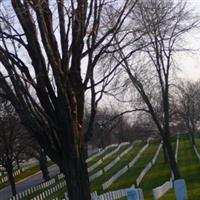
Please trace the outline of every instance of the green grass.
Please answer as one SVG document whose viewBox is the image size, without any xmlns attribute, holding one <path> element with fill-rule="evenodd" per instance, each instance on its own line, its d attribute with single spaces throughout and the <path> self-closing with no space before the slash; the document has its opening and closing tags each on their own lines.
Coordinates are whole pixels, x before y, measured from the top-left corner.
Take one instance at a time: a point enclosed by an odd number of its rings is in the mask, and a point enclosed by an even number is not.
<svg viewBox="0 0 200 200">
<path fill-rule="evenodd" d="M 104 156 L 112 151 L 116 148 L 118 147 L 111 147 L 108 149 L 102 154 L 96 157 L 87 163 L 88 167 L 92 166 L 94 164 L 99 160 L 104 157 Z"/>
<path fill-rule="evenodd" d="M 103 192 L 102 188 L 102 184 L 106 181 L 117 172 L 123 167 L 131 161 L 137 154 L 143 145 L 144 144 L 137 144 L 128 154 L 122 157 L 120 161 L 109 170 L 103 174 L 103 175 L 96 179 L 91 184 L 91 191 L 98 191 L 96 192 L 101 193 Z"/>
<path fill-rule="evenodd" d="M 152 168 L 144 177 L 140 185 L 140 186 L 143 190 L 144 195 L 145 199 L 146 200 L 148 199 L 149 200 L 153 199 L 152 193 L 152 189 L 161 185 L 166 181 L 167 181 L 170 179 L 171 173 L 169 164 L 164 161 L 164 157 L 163 150 L 162 148 L 159 154 L 158 158 L 155 164 Z"/>
<path fill-rule="evenodd" d="M 34 166 L 27 169 L 26 170 L 15 177 L 15 181 L 16 183 L 36 173 L 40 171 L 38 164 L 37 166 Z M 0 189 L 1 189 L 8 186 L 9 184 L 9 182 L 4 182 L 6 183 L 0 184 Z M 52 161 L 48 161 L 48 166 L 50 166 L 54 164 Z"/>
<path fill-rule="evenodd" d="M 199 176 L 200 168 L 200 164 L 193 150 L 192 145 L 190 138 L 186 137 L 188 138 L 186 140 L 185 138 L 180 140 L 180 147 L 178 157 L 178 164 L 180 172 L 183 178 L 185 179 L 187 187 L 188 195 L 189 200 L 199 200 L 200 198 L 200 174 Z M 174 200 L 175 198 L 174 191 L 172 190 L 170 190 L 167 194 L 162 197 L 161 200 L 169 200 L 167 199 Z"/>
<path fill-rule="evenodd" d="M 104 160 L 102 164 L 101 164 L 96 168 L 90 172 L 90 175 L 94 174 L 105 167 L 107 165 L 112 161 L 121 153 L 126 149 L 130 146 L 129 145 L 125 145 L 123 146 L 115 153 L 111 156 Z"/>
<path fill-rule="evenodd" d="M 142 155 L 133 167 L 132 167 L 123 175 L 111 185 L 108 189 L 112 191 L 112 190 L 116 190 L 122 188 L 127 188 L 131 186 L 136 183 L 135 182 L 136 178 L 138 177 L 140 173 L 148 163 L 153 157 L 155 153 L 158 146 L 158 144 L 150 144 L 149 146 Z"/>
<path fill-rule="evenodd" d="M 107 190 L 103 191 L 102 184 L 108 180 L 112 176 L 130 162 L 137 154 L 144 144 L 138 144 L 126 155 L 107 172 L 106 172 L 101 176 L 93 181 L 91 184 L 91 191 L 97 191 L 99 194 L 120 189 L 129 187 L 134 184 L 136 179 L 140 173 L 144 168 L 149 161 L 151 161 L 158 147 L 158 143 L 153 143 L 147 148 L 140 158 L 133 167 L 132 167 L 123 175 L 110 186 Z M 178 158 L 178 165 L 182 176 L 186 181 L 188 193 L 189 200 L 200 200 L 200 163 L 195 154 L 192 147 L 191 140 L 188 136 L 181 136 L 179 145 Z M 152 168 L 144 177 L 139 187 L 143 189 L 145 200 L 153 200 L 152 189 L 161 185 L 165 182 L 169 180 L 171 175 L 170 165 L 164 162 L 163 149 L 161 149 L 160 153 L 157 160 L 155 164 Z M 120 150 L 109 158 L 104 161 L 105 162 L 91 173 L 93 173 L 104 167 L 113 160 L 124 150 L 129 147 L 125 146 L 125 147 L 120 148 Z M 56 197 L 59 199 L 61 199 L 66 191 L 65 187 L 54 194 L 44 200 L 51 200 Z M 161 200 L 175 200 L 175 196 L 173 189 L 172 189 L 159 199 Z M 116 148 L 109 148 L 105 153 L 98 157 L 92 160 L 90 164 L 94 163 L 93 164 L 108 153 L 114 150 Z M 27 200 L 31 198 L 44 191 L 45 190 L 42 190 L 22 200 Z M 173 148 L 175 151 L 176 138 L 172 138 L 172 144 Z M 197 145 L 200 152 L 200 139 L 199 136 L 196 140 Z M 121 198 L 121 200 L 127 200 L 126 196 L 125 198 Z M 33 168 L 31 171 L 38 170 Z"/>
</svg>

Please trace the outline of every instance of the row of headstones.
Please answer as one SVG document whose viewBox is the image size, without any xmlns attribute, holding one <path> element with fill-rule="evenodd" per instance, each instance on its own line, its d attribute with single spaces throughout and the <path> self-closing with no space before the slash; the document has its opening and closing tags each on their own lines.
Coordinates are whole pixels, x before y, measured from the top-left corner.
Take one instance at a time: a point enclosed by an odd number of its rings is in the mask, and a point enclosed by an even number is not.
<svg viewBox="0 0 200 200">
<path fill-rule="evenodd" d="M 121 153 L 119 156 L 120 158 L 124 156 L 125 155 L 132 149 L 135 144 L 141 142 L 140 140 L 135 140 L 137 141 L 133 142 L 133 145 L 132 145 Z M 105 157 L 101 159 L 90 167 L 88 168 L 88 172 L 90 172 L 96 168 L 103 163 L 103 160 L 105 160 Z M 112 145 L 110 145 L 100 152 L 93 156 L 88 159 L 87 160 L 88 163 L 88 160 L 92 160 L 95 157 L 105 152 L 106 149 L 107 151 L 108 147 L 110 148 L 114 146 L 116 146 L 116 144 Z M 130 142 L 124 142 L 120 144 L 118 148 L 111 152 L 111 153 L 108 157 L 106 154 L 107 159 L 109 157 L 118 151 L 121 146 L 130 144 Z M 108 166 L 105 167 L 104 171 L 109 171 L 106 168 L 112 168 Z M 113 166 L 114 166 L 116 162 L 116 161 L 113 161 L 114 164 L 109 164 Z M 116 158 L 117 161 L 119 158 Z"/>
<path fill-rule="evenodd" d="M 102 150 L 99 149 L 99 152 L 98 152 L 92 156 L 91 156 L 87 159 L 86 160 L 87 163 L 94 159 L 95 158 L 101 155 L 107 150 L 110 148 L 115 147 L 118 145 L 116 144 L 112 144 L 107 146 Z"/>
<path fill-rule="evenodd" d="M 154 199 L 158 199 L 164 195 L 167 191 L 173 187 L 173 184 L 172 184 L 174 177 L 173 173 L 171 171 L 171 176 L 170 180 L 165 182 L 165 183 L 160 186 L 157 187 L 152 190 L 154 198 Z M 179 143 L 179 136 L 177 136 L 176 144 L 175 155 L 176 162 L 178 161 L 178 157 Z"/>
<path fill-rule="evenodd" d="M 148 148 L 149 144 L 148 142 L 145 146 L 144 144 L 144 146 L 135 157 L 130 163 L 129 161 L 128 167 L 131 168 L 138 160 L 147 148 Z"/>
<path fill-rule="evenodd" d="M 153 189 L 152 191 L 154 199 L 154 200 L 158 199 L 164 195 L 168 190 L 169 192 L 169 188 L 170 190 L 173 186 L 172 180 L 168 181 L 167 181 L 162 185 Z"/>
<path fill-rule="evenodd" d="M 195 145 L 193 145 L 193 150 L 194 148 L 195 153 L 199 160 L 200 160 L 200 155 Z"/>
<path fill-rule="evenodd" d="M 137 141 L 133 142 L 133 143 L 129 148 L 124 151 L 118 156 L 110 163 L 106 166 L 105 166 L 103 170 L 105 171 L 103 172 L 106 172 L 111 169 L 114 165 L 120 161 L 122 157 L 128 154 L 128 152 L 132 150 L 135 145 L 138 141 Z"/>
<path fill-rule="evenodd" d="M 105 160 L 113 155 L 118 152 L 121 147 L 124 146 L 128 145 L 131 143 L 129 142 L 124 142 L 120 144 L 119 144 L 117 148 L 112 151 L 104 156 L 102 159 L 103 160 Z"/>
<path fill-rule="evenodd" d="M 91 199 L 96 199 L 98 196 L 96 190 L 95 192 L 91 193 Z M 65 191 L 64 196 L 62 199 L 63 200 L 69 200 L 68 193 L 66 192 Z M 56 200 L 57 200 L 57 198 L 53 199 Z"/>
<path fill-rule="evenodd" d="M 99 160 L 94 164 L 88 168 L 88 172 L 90 172 L 94 170 L 96 168 L 103 163 L 103 160 L 101 159 Z"/>
<path fill-rule="evenodd" d="M 60 190 L 66 186 L 66 181 L 63 181 L 59 183 L 52 187 L 47 189 L 38 195 L 30 199 L 33 200 L 42 200 L 52 195 Z"/>
<path fill-rule="evenodd" d="M 89 176 L 89 181 L 91 182 L 102 175 L 103 174 L 103 170 L 100 170 L 96 172 L 96 173 Z M 64 178 L 64 176 L 62 173 L 58 175 L 58 179 L 60 180 Z"/>
<path fill-rule="evenodd" d="M 101 159 L 94 164 L 88 168 L 88 172 L 90 172 L 94 170 L 96 168 L 104 162 L 102 161 L 108 158 L 118 151 L 119 150 L 121 146 L 129 144 L 130 143 L 121 143 L 117 148 L 106 155 Z"/>
<path fill-rule="evenodd" d="M 176 145 L 175 153 L 175 157 L 176 163 L 178 161 L 178 157 L 179 143 L 179 136 L 177 136 Z"/>
<path fill-rule="evenodd" d="M 142 189 L 138 188 L 132 188 L 128 189 L 124 189 L 110 192 L 95 197 L 91 199 L 94 200 L 114 200 L 119 199 L 123 197 L 127 197 L 128 199 L 129 200 L 144 200 L 144 197 Z M 175 192 L 176 200 L 186 200 L 188 199 L 186 187 L 185 181 L 183 179 L 179 179 L 174 181 L 173 186 Z M 154 200 L 158 199 L 154 197 Z"/>
<path fill-rule="evenodd" d="M 38 190 L 43 190 L 51 186 L 51 185 L 55 184 L 55 178 L 52 179 L 48 181 L 43 183 L 36 186 L 31 187 L 26 190 L 22 192 L 17 194 L 16 196 L 12 196 L 12 197 L 8 199 L 11 200 L 19 200 L 33 194 L 34 193 L 40 191 Z"/>
<path fill-rule="evenodd" d="M 173 182 L 173 185 L 171 182 L 172 187 L 173 187 L 175 192 L 176 200 L 186 200 L 188 199 L 187 194 L 186 184 L 184 180 L 185 179 L 178 179 Z M 128 199 L 129 200 L 144 200 L 144 198 L 143 193 L 141 189 L 131 189 L 133 190 L 129 190 Z M 153 193 L 154 199 L 155 200 L 159 199 L 157 198 L 155 198 L 154 194 Z"/>
<path fill-rule="evenodd" d="M 136 142 L 134 142 L 130 147 L 125 150 L 111 162 L 106 166 L 105 166 L 103 170 L 100 170 L 91 176 L 90 179 L 92 181 L 100 176 L 105 172 L 106 172 L 112 168 L 116 163 L 120 161 L 122 157 L 126 155 L 134 146 Z M 100 160 L 92 166 L 91 165 L 92 170 L 89 171 L 92 171 L 93 170 L 101 164 L 103 163 L 103 159 Z M 130 143 L 126 143 L 124 145 L 128 144 Z"/>
<path fill-rule="evenodd" d="M 127 153 L 122 154 L 123 152 L 115 159 L 110 163 L 106 166 L 105 166 L 103 170 L 102 169 L 98 171 L 94 174 L 91 175 L 89 179 L 90 179 L 90 182 L 94 180 L 102 175 L 103 175 L 103 173 L 107 171 L 113 167 L 122 157 L 123 156 L 125 155 L 133 148 L 134 144 L 132 145 L 127 149 L 129 150 L 125 152 Z"/>
<path fill-rule="evenodd" d="M 58 177 L 58 180 L 60 180 L 64 178 L 64 174 L 60 173 L 57 177 Z"/>
<path fill-rule="evenodd" d="M 100 170 L 95 173 L 89 176 L 89 180 L 90 182 L 94 181 L 94 180 L 102 175 L 103 175 L 103 170 Z"/>
<path fill-rule="evenodd" d="M 173 188 L 176 196 L 176 200 L 186 200 L 188 199 L 187 192 L 186 184 L 184 179 L 179 179 L 177 180 L 173 180 L 175 181 L 169 180 L 171 181 L 166 182 L 161 186 L 159 187 L 161 188 L 157 188 L 152 190 L 153 194 L 154 200 L 157 200 L 158 199 L 166 193 L 169 189 Z"/>
<path fill-rule="evenodd" d="M 146 166 L 139 175 L 136 180 L 136 183 L 138 187 L 143 178 L 146 174 L 154 165 L 159 155 L 159 153 L 161 149 L 163 144 L 161 143 L 163 142 L 161 142 L 153 158 L 152 159 Z"/>
<path fill-rule="evenodd" d="M 149 145 L 149 143 L 147 143 L 139 152 L 135 158 L 131 161 L 124 167 L 111 177 L 109 180 L 102 184 L 102 186 L 103 190 L 107 189 L 109 186 L 121 176 L 128 171 L 128 169 L 134 165 L 138 160 L 142 154 L 146 149 Z"/>
<path fill-rule="evenodd" d="M 13 176 L 15 177 L 22 173 L 22 171 L 23 173 L 25 169 L 23 168 L 19 169 L 17 169 L 17 170 L 13 172 Z M 5 175 L 7 176 L 4 176 L 4 177 L 0 179 L 0 184 L 2 184 L 8 181 L 7 173 L 2 173 L 1 171 L 2 174 L 0 176 L 4 174 Z"/>
</svg>

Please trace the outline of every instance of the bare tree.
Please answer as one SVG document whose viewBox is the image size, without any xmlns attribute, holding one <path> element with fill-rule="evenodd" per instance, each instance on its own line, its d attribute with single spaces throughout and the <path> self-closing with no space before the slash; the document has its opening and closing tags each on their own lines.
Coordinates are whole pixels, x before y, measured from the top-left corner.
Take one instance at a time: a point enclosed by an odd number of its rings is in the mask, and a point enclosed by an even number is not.
<svg viewBox="0 0 200 200">
<path fill-rule="evenodd" d="M 16 195 L 17 191 L 16 190 L 15 181 L 13 173 L 15 171 L 13 171 L 16 166 L 17 161 L 21 158 L 20 157 L 24 152 L 29 142 L 28 138 L 25 137 L 24 133 L 24 129 L 20 123 L 20 122 L 13 108 L 10 104 L 10 103 L 3 101 L 5 102 L 1 102 L 0 109 L 0 130 L 1 128 L 0 135 L 0 163 L 5 169 L 6 170 L 13 195 Z"/>
<path fill-rule="evenodd" d="M 177 87 L 179 91 L 178 90 L 177 101 L 177 109 L 176 109 L 179 121 L 182 122 L 182 123 L 189 134 L 191 135 L 192 142 L 195 146 L 195 135 L 197 131 L 197 128 L 199 124 L 200 120 L 200 101 L 199 103 L 200 95 L 200 85 L 199 81 L 195 82 L 187 81 L 181 81 L 178 85 Z"/>
<path fill-rule="evenodd" d="M 175 179 L 180 179 L 180 174 L 175 159 L 173 150 L 170 141 L 170 88 L 172 81 L 172 72 L 174 68 L 174 56 L 177 51 L 183 50 L 182 43 L 183 35 L 192 29 L 197 26 L 197 20 L 191 17 L 191 13 L 186 8 L 186 4 L 180 1 L 176 2 L 169 0 L 163 0 L 159 1 L 155 0 L 148 0 L 146 1 L 142 1 L 137 4 L 137 9 L 132 14 L 133 23 L 139 30 L 138 34 L 144 33 L 143 34 L 139 41 L 139 45 L 143 45 L 143 49 L 137 54 L 132 54 L 129 58 L 125 59 L 129 53 L 133 46 L 126 46 L 126 48 L 119 48 L 120 50 L 114 56 L 117 62 L 121 62 L 123 60 L 122 66 L 126 73 L 130 82 L 138 92 L 143 102 L 146 105 L 147 111 L 151 116 L 163 140 L 168 156 L 171 168 Z M 117 42 L 119 38 L 115 38 Z"/>
<path fill-rule="evenodd" d="M 46 181 L 50 180 L 50 174 L 49 176 L 48 166 L 47 157 L 44 151 L 40 146 L 36 140 L 32 137 L 29 136 L 29 142 L 30 140 L 28 147 L 25 149 L 24 153 L 27 157 L 32 158 L 33 158 L 37 159 L 39 163 L 39 167 L 42 173 L 44 181 Z"/>
<path fill-rule="evenodd" d="M 102 96 L 102 91 L 110 81 L 115 69 L 119 64 L 113 66 L 106 71 L 103 77 L 95 76 L 96 72 L 103 66 L 98 64 L 107 55 L 115 50 L 116 43 L 113 38 L 120 33 L 118 37 L 121 41 L 126 36 L 127 32 L 123 32 L 122 30 L 128 16 L 134 7 L 137 0 L 112 1 L 108 0 L 75 0 L 71 1 L 57 0 L 53 1 L 43 0 L 11 0 L 11 5 L 7 2 L 1 2 L 2 8 L 0 19 L 1 20 L 0 35 L 0 60 L 1 64 L 0 73 L 0 78 L 1 96 L 10 100 L 18 113 L 23 123 L 39 142 L 47 155 L 59 166 L 61 171 L 64 173 L 67 184 L 69 198 L 72 200 L 89 200 L 90 198 L 88 173 L 85 161 L 86 157 L 86 147 L 87 141 L 92 137 L 92 126 L 95 116 L 97 105 Z M 86 132 L 82 132 L 85 101 L 85 93 L 89 88 L 91 95 L 91 114 L 89 126 Z M 101 91 L 95 87 L 100 84 Z M 9 6 L 11 8 L 6 11 Z"/>
</svg>

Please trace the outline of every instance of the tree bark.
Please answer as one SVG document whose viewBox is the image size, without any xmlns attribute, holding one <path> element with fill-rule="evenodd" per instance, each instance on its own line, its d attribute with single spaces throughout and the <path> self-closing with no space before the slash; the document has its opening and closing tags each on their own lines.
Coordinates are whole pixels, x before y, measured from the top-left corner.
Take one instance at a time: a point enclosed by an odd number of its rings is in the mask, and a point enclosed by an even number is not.
<svg viewBox="0 0 200 200">
<path fill-rule="evenodd" d="M 168 163 L 169 160 L 168 159 L 167 151 L 165 145 L 163 145 L 163 152 L 164 162 L 167 163 Z"/>
<path fill-rule="evenodd" d="M 12 166 L 8 166 L 6 170 L 8 175 L 8 179 L 10 184 L 13 196 L 15 196 L 17 193 L 16 189 L 15 180 L 13 174 L 13 167 Z"/>
<path fill-rule="evenodd" d="M 42 172 L 44 181 L 46 181 L 50 180 L 50 178 L 48 168 L 47 160 L 45 152 L 41 149 L 40 153 L 39 162 L 40 169 Z"/>
<path fill-rule="evenodd" d="M 193 146 L 194 145 L 196 145 L 195 141 L 194 132 L 192 130 L 191 134 L 191 138 Z"/>
<path fill-rule="evenodd" d="M 167 151 L 170 165 L 172 171 L 174 175 L 174 179 L 177 180 L 175 179 L 180 179 L 181 177 L 179 172 L 177 163 L 176 163 L 174 151 L 173 152 L 172 146 L 170 142 L 168 137 L 165 137 L 165 139 L 163 139 L 163 141 Z"/>
<path fill-rule="evenodd" d="M 87 169 L 87 165 L 85 161 L 85 150 L 83 150 L 79 155 L 81 156 L 79 157 L 73 157 L 67 158 L 67 156 L 66 155 L 63 159 L 63 162 L 61 163 L 60 168 L 61 172 L 65 175 L 65 179 L 67 184 L 68 194 L 70 200 L 89 200 L 91 199 L 90 195 L 89 186 L 89 178 Z"/>
</svg>

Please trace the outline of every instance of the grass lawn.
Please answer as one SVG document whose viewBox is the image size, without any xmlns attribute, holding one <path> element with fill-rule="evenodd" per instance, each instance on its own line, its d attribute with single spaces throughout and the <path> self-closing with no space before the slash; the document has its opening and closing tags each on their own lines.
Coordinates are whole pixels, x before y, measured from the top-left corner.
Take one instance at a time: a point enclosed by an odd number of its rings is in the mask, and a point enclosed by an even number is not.
<svg viewBox="0 0 200 200">
<path fill-rule="evenodd" d="M 115 153 L 111 156 L 104 160 L 102 164 L 101 164 L 96 168 L 90 172 L 90 176 L 91 175 L 102 169 L 112 161 L 121 153 L 126 149 L 130 146 L 129 145 L 125 145 L 123 146 Z"/>
<path fill-rule="evenodd" d="M 127 188 L 131 186 L 136 183 L 135 182 L 136 178 L 138 177 L 140 173 L 148 163 L 150 161 L 151 161 L 155 153 L 158 146 L 158 144 L 150 144 L 149 146 L 143 153 L 139 159 L 135 164 L 133 167 L 132 167 L 123 175 L 111 185 L 108 189 L 108 190 L 113 191 L 111 190 L 116 190 L 122 188 Z"/>
<path fill-rule="evenodd" d="M 97 191 L 99 194 L 120 189 L 123 188 L 127 188 L 134 184 L 136 179 L 140 173 L 144 168 L 149 161 L 151 161 L 158 147 L 159 143 L 154 143 L 150 144 L 148 148 L 144 152 L 134 166 L 130 168 L 127 172 L 114 182 L 107 190 L 103 191 L 102 184 L 126 165 L 133 159 L 144 145 L 145 144 L 140 143 L 135 145 L 131 151 L 127 155 L 123 156 L 121 160 L 117 163 L 109 170 L 101 176 L 93 181 L 90 186 L 92 191 Z M 197 157 L 193 150 L 191 140 L 189 136 L 181 136 L 180 139 L 178 155 L 178 164 L 181 175 L 185 179 L 187 186 L 189 200 L 200 200 L 200 162 Z M 144 177 L 139 187 L 143 189 L 145 200 L 153 200 L 152 189 L 161 185 L 166 181 L 170 180 L 171 172 L 169 164 L 165 163 L 164 160 L 163 149 L 161 149 L 157 160 L 155 164 L 152 168 Z M 96 169 L 91 172 L 92 174 L 101 169 L 107 165 L 129 146 L 128 145 L 120 148 L 120 150 L 116 153 L 107 159 Z M 159 199 L 161 200 L 175 200 L 175 196 L 173 189 L 172 189 Z M 66 192 L 66 188 L 64 188 L 44 200 L 51 200 L 56 197 L 60 199 L 64 196 L 64 192 Z M 38 172 L 38 167 L 34 167 L 23 173 L 23 177 L 18 176 L 17 178 L 21 179 L 34 173 Z M 91 161 L 90 166 L 107 154 L 114 150 L 117 147 L 114 147 L 109 149 L 101 155 Z M 44 191 L 45 190 L 42 190 L 22 200 L 27 200 L 31 198 Z M 172 140 L 172 145 L 175 152 L 176 140 L 175 136 Z M 197 146 L 200 153 L 200 136 L 196 140 Z M 127 197 L 119 199 L 122 200 L 127 200 Z"/>
<path fill-rule="evenodd" d="M 171 172 L 170 169 L 169 164 L 164 161 L 164 157 L 163 150 L 162 148 L 159 154 L 158 158 L 155 164 L 152 168 L 144 177 L 139 187 L 143 189 L 143 191 L 145 199 L 146 200 L 148 199 L 149 200 L 153 199 L 152 193 L 152 189 L 159 186 L 163 184 L 164 182 L 169 180 L 171 176 Z"/>
<path fill-rule="evenodd" d="M 88 167 L 92 166 L 94 164 L 99 160 L 104 157 L 104 156 L 112 151 L 117 148 L 117 146 L 115 147 L 111 147 L 108 149 L 102 154 L 92 159 L 92 160 L 87 163 Z"/>
<path fill-rule="evenodd" d="M 182 176 L 185 180 L 187 185 L 188 196 L 189 200 L 199 200 L 200 198 L 200 164 L 193 150 L 191 141 L 189 137 L 184 137 L 184 138 L 180 140 L 180 148 L 178 158 L 178 165 Z M 160 199 L 163 200 L 174 200 L 175 198 L 175 196 L 173 190 L 171 190 L 165 195 Z"/>
<path fill-rule="evenodd" d="M 102 189 L 102 184 L 106 181 L 112 176 L 116 173 L 123 167 L 131 161 L 137 154 L 144 144 L 136 144 L 133 148 L 127 155 L 123 156 L 121 160 L 109 170 L 103 174 L 103 175 L 96 179 L 91 183 L 91 191 L 97 191 L 99 193 L 105 192 Z"/>
<path fill-rule="evenodd" d="M 27 169 L 26 170 L 15 177 L 15 181 L 16 183 L 26 178 L 27 177 L 28 177 L 40 171 L 38 164 L 37 166 L 34 166 Z M 8 186 L 9 184 L 10 183 L 6 182 L 2 184 L 0 184 L 0 189 L 1 189 Z M 54 164 L 52 161 L 48 161 L 48 166 L 50 166 Z"/>
</svg>

